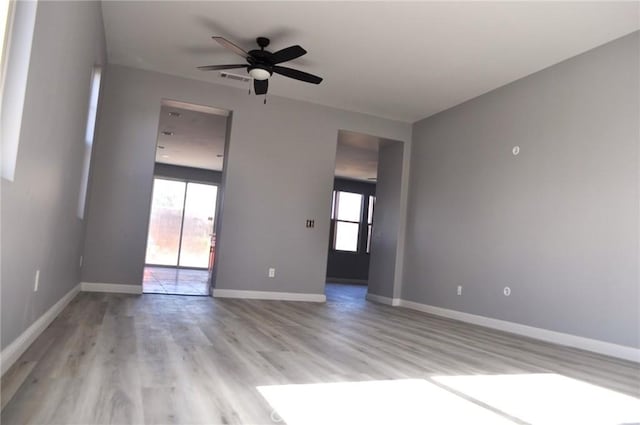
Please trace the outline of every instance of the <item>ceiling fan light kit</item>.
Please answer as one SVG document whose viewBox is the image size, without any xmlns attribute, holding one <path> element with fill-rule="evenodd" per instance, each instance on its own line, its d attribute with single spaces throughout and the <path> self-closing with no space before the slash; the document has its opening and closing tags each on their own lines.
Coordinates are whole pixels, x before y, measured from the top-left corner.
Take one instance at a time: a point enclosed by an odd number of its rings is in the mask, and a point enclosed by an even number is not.
<svg viewBox="0 0 640 425">
<path fill-rule="evenodd" d="M 261 49 L 255 49 L 248 52 L 230 41 L 222 37 L 215 36 L 211 37 L 222 46 L 245 59 L 247 64 L 215 65 L 201 66 L 197 69 L 208 71 L 245 68 L 254 81 L 254 91 L 256 95 L 266 95 L 268 90 L 268 81 L 274 73 L 290 78 L 309 83 L 318 84 L 322 81 L 321 77 L 294 69 L 277 65 L 281 63 L 290 61 L 300 57 L 307 53 L 305 49 L 298 45 L 291 46 L 275 52 L 271 52 L 264 49 L 269 45 L 270 41 L 267 37 L 257 37 L 256 42 Z"/>
<path fill-rule="evenodd" d="M 268 69 L 257 67 L 249 67 L 248 70 L 249 75 L 255 80 L 266 80 L 270 78 L 272 74 Z"/>
</svg>

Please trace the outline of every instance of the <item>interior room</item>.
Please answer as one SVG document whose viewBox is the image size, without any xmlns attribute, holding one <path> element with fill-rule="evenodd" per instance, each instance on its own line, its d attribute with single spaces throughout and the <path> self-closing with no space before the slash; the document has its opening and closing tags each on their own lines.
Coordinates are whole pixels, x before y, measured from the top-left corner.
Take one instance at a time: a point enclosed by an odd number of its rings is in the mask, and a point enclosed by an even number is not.
<svg viewBox="0 0 640 425">
<path fill-rule="evenodd" d="M 215 261 L 216 222 L 217 202 L 221 186 L 229 111 L 165 100 L 161 106 L 148 231 L 143 280 L 143 293 L 157 293 L 179 295 L 209 295 L 211 275 Z"/>
<path fill-rule="evenodd" d="M 640 2 L 323 2 L 43 1 L 11 0 L 0 3 L 0 132 L 2 139 L 0 206 L 0 421 L 4 424 L 417 424 L 570 424 L 623 425 L 640 423 Z"/>
</svg>

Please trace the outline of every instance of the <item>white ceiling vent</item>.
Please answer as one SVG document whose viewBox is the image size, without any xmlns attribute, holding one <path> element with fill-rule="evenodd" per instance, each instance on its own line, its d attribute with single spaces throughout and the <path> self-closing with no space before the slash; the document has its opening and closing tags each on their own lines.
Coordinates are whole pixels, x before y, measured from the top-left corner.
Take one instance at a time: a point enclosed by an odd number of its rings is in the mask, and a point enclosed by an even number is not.
<svg viewBox="0 0 640 425">
<path fill-rule="evenodd" d="M 247 76 L 240 75 L 232 73 L 224 72 L 220 72 L 220 77 L 223 78 L 231 80 L 243 82 L 247 82 L 251 81 L 251 78 Z"/>
</svg>

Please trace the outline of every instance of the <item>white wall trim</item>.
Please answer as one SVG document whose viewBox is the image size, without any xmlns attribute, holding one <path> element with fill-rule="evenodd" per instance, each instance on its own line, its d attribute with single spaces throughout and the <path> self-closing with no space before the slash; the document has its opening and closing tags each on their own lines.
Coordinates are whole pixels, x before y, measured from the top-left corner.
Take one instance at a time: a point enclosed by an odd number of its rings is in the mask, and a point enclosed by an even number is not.
<svg viewBox="0 0 640 425">
<path fill-rule="evenodd" d="M 99 292 L 112 293 L 135 294 L 142 294 L 142 285 L 129 285 L 123 284 L 103 283 L 85 282 L 81 282 L 81 290 L 84 292 Z"/>
<path fill-rule="evenodd" d="M 485 327 L 512 333 L 548 342 L 589 351 L 640 363 L 640 349 L 573 335 L 525 325 L 443 308 L 401 299 L 399 305 L 403 307 L 457 320 Z"/>
<path fill-rule="evenodd" d="M 401 300 L 398 298 L 392 298 L 374 294 L 371 293 L 367 293 L 366 298 L 366 299 L 370 301 L 379 303 L 392 306 L 399 306 Z"/>
<path fill-rule="evenodd" d="M 26 329 L 22 334 L 0 352 L 1 375 L 4 375 L 5 373 L 29 347 L 35 340 L 51 323 L 69 303 L 80 291 L 80 285 L 78 284 L 73 288 Z"/>
<path fill-rule="evenodd" d="M 243 290 L 220 289 L 213 289 L 213 296 L 216 298 L 235 298 L 248 299 L 271 300 L 296 301 L 321 302 L 326 302 L 326 296 L 323 294 L 313 294 L 299 293 L 279 292 L 259 291 Z"/>
</svg>

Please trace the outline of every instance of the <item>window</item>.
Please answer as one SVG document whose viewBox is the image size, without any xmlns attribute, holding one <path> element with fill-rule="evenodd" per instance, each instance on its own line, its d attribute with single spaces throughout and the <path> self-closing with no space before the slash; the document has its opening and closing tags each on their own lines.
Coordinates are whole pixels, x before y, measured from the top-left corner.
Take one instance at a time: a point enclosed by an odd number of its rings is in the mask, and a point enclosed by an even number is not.
<svg viewBox="0 0 640 425">
<path fill-rule="evenodd" d="M 0 56 L 2 65 L 0 79 L 4 74 L 4 66 L 6 57 L 5 53 L 7 49 L 6 48 L 7 44 L 8 46 L 9 33 L 13 19 L 13 3 L 7 0 L 3 0 L 5 1 L 0 2 Z"/>
<path fill-rule="evenodd" d="M 14 181 L 17 162 L 18 149 L 29 67 L 36 15 L 37 1 L 28 1 L 4 2 L 0 1 L 2 10 L 0 18 L 4 26 L 2 30 L 2 64 L 0 84 L 1 97 L 0 118 L 0 131 L 2 143 L 2 153 L 1 157 L 2 171 L 2 177 L 10 181 Z"/>
<path fill-rule="evenodd" d="M 362 218 L 363 194 L 339 191 L 334 191 L 332 210 L 332 219 L 334 222 L 334 228 L 333 249 L 341 251 L 358 252 L 360 228 L 361 216 Z"/>
<path fill-rule="evenodd" d="M 0 2 L 0 99 L 2 99 L 5 78 L 6 72 L 8 55 L 7 54 L 11 30 L 14 17 L 14 11 L 13 2 L 5 0 Z"/>
<path fill-rule="evenodd" d="M 101 79 L 101 69 L 98 67 L 94 67 L 92 75 L 87 119 L 84 142 L 84 154 L 78 205 L 78 210 L 77 214 L 80 219 L 84 218 L 85 207 L 88 184 L 90 165 L 94 136 Z"/>
<path fill-rule="evenodd" d="M 372 232 L 373 218 L 375 201 L 376 197 L 374 196 L 369 196 L 368 211 L 368 216 L 367 221 L 368 227 L 367 240 L 366 253 L 370 253 L 371 242 Z"/>
</svg>

